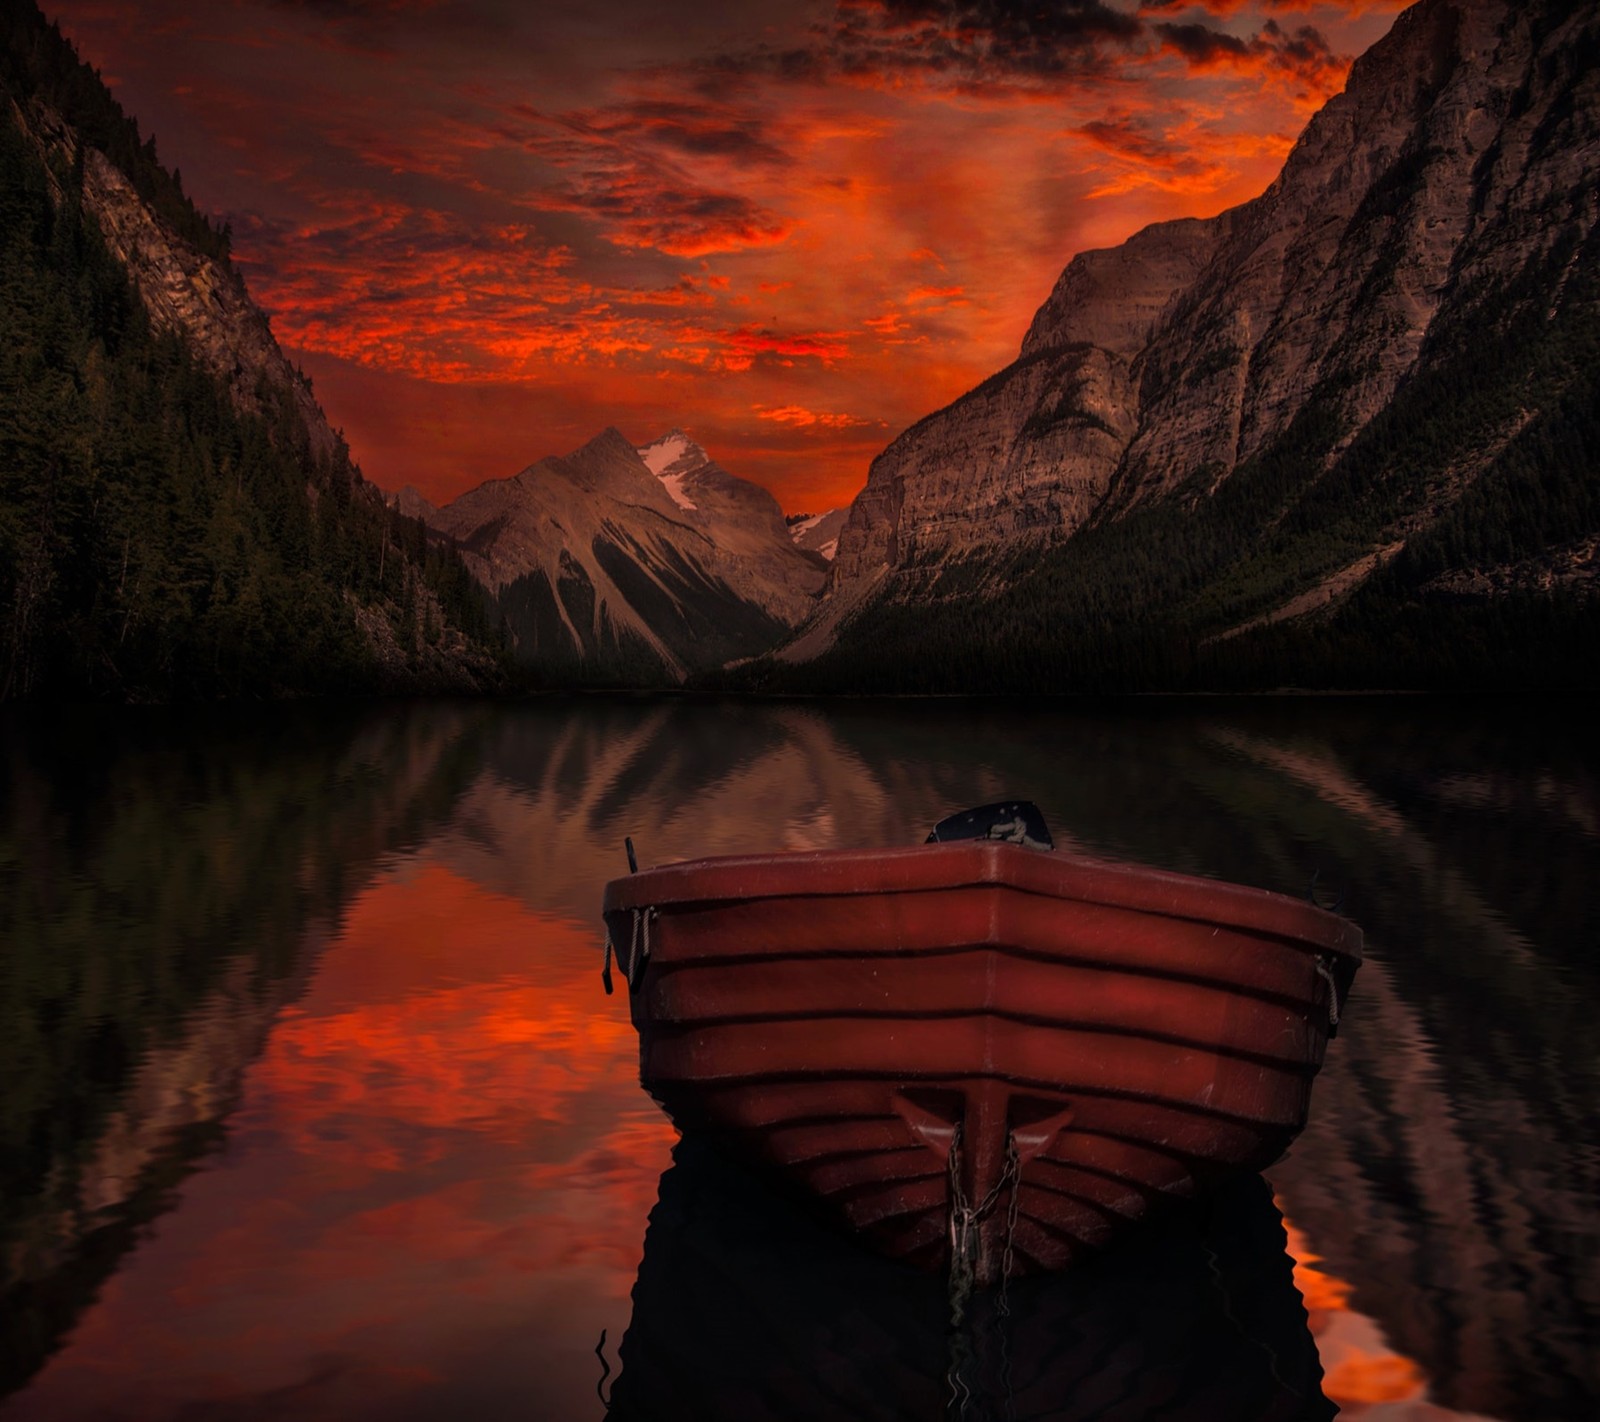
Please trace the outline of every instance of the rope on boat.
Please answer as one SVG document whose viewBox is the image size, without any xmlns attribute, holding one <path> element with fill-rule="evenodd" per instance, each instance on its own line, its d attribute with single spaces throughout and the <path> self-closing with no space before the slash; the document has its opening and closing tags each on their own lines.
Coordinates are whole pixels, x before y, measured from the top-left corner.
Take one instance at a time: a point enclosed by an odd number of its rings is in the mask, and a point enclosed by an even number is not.
<svg viewBox="0 0 1600 1422">
<path fill-rule="evenodd" d="M 1338 997 L 1338 987 L 1328 959 L 1321 955 L 1317 955 L 1314 960 L 1316 972 L 1328 986 L 1328 1016 L 1330 1027 L 1338 1027 L 1340 1019 L 1340 1007 Z"/>
<path fill-rule="evenodd" d="M 629 957 L 625 975 L 631 990 L 636 990 L 642 978 L 644 966 L 650 955 L 650 924 L 658 915 L 658 910 L 653 907 L 631 909 L 632 923 Z"/>
<path fill-rule="evenodd" d="M 642 977 L 643 968 L 650 955 L 650 924 L 659 914 L 659 910 L 653 907 L 632 908 L 630 941 L 626 961 L 620 949 L 615 948 L 609 925 L 606 934 L 602 981 L 607 995 L 613 992 L 611 965 L 613 953 L 631 990 L 636 990 Z"/>
</svg>

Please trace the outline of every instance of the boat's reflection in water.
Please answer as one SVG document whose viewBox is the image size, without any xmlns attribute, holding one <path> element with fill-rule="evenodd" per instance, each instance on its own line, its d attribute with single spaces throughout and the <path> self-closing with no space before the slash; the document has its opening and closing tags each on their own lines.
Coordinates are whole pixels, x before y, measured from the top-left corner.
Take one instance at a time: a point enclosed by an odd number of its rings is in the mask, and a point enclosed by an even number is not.
<svg viewBox="0 0 1600 1422">
<path fill-rule="evenodd" d="M 1293 1278 L 1282 1220 L 1261 1177 L 1238 1180 L 1187 1214 L 1159 1220 L 1114 1249 L 1062 1275 L 1013 1281 L 1005 1295 L 979 1294 L 954 1330 L 945 1282 L 869 1253 L 703 1141 L 682 1140 L 660 1182 L 608 1405 L 611 1418 L 755 1422 L 845 1417 L 856 1419 L 1212 1419 L 1285 1422 L 1331 1418 L 1337 1410 L 1323 1395 L 1317 1352 Z"/>
</svg>

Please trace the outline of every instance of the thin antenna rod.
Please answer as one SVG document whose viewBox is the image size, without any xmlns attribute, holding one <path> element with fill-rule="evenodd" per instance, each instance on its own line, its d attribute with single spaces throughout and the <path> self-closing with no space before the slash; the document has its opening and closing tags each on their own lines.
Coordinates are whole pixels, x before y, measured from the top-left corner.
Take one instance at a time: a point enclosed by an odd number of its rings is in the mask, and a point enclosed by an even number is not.
<svg viewBox="0 0 1600 1422">
<path fill-rule="evenodd" d="M 633 842 L 631 837 L 625 837 L 625 845 L 630 873 L 637 873 L 638 867 Z"/>
</svg>

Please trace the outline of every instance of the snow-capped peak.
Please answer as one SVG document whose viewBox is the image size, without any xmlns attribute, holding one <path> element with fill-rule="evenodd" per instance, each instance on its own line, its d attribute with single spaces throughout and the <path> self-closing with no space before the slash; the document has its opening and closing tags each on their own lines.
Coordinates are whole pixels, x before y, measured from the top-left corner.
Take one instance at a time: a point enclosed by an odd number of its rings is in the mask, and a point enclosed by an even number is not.
<svg viewBox="0 0 1600 1422">
<path fill-rule="evenodd" d="M 786 520 L 792 538 L 796 545 L 832 561 L 836 555 L 839 534 L 848 517 L 849 508 L 838 508 L 818 515 L 804 514 L 789 515 Z"/>
<path fill-rule="evenodd" d="M 638 447 L 636 451 L 651 473 L 660 479 L 667 493 L 682 508 L 692 510 L 697 507 L 682 487 L 685 477 L 709 462 L 705 452 L 679 430 L 673 431 L 647 445 Z"/>
</svg>

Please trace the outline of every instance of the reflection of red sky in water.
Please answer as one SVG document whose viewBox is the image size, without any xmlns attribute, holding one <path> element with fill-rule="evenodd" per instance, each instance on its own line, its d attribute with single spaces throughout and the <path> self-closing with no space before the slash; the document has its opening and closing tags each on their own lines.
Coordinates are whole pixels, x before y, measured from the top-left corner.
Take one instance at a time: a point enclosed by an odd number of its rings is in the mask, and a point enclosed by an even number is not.
<svg viewBox="0 0 1600 1422">
<path fill-rule="evenodd" d="M 1324 1372 L 1323 1391 L 1346 1418 L 1383 1422 L 1481 1422 L 1477 1415 L 1452 1411 L 1430 1402 L 1427 1380 L 1416 1362 L 1392 1349 L 1376 1321 L 1352 1307 L 1350 1284 L 1319 1267 L 1322 1262 L 1303 1236 L 1286 1217 L 1285 1222 L 1296 1285 L 1303 1299 Z"/>
<path fill-rule="evenodd" d="M 599 1329 L 621 1338 L 647 1217 L 674 1133 L 638 1086 L 635 1040 L 623 1004 L 602 997 L 596 928 L 538 914 L 432 865 L 383 878 L 355 900 L 306 997 L 283 1017 L 249 1075 L 221 1157 L 184 1187 L 182 1201 L 107 1287 L 70 1342 L 18 1403 L 21 1417 L 162 1417 L 197 1399 L 246 1410 L 258 1404 L 296 1416 L 404 1415 L 446 1377 L 456 1399 L 467 1376 L 491 1399 L 592 1399 Z"/>
<path fill-rule="evenodd" d="M 598 1367 L 592 1351 L 602 1328 L 620 1342 L 649 1212 L 674 1133 L 637 1085 L 635 1040 L 622 1000 L 601 994 L 597 926 L 543 914 L 425 860 L 401 866 L 356 897 L 304 1000 L 284 1013 L 248 1077 L 223 1150 L 154 1230 L 8 1418 L 158 1418 L 197 1402 L 235 1414 L 327 1418 L 474 1415 L 521 1402 L 529 1415 L 590 1416 Z M 1387 1422 L 1462 1422 L 1465 1416 L 1432 1404 L 1421 1368 L 1391 1347 L 1376 1322 L 1352 1306 L 1350 1285 L 1325 1271 L 1305 1238 L 1289 1224 L 1290 1250 L 1325 1372 L 1324 1390 L 1348 1417 Z"/>
</svg>

